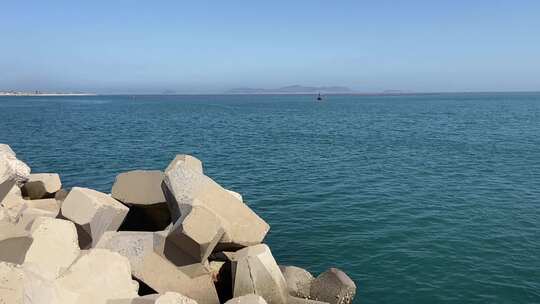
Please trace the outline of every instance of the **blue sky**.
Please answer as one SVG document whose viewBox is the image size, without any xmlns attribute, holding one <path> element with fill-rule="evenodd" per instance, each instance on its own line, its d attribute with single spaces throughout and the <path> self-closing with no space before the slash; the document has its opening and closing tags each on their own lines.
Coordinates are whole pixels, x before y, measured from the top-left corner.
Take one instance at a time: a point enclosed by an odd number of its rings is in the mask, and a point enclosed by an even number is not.
<svg viewBox="0 0 540 304">
<path fill-rule="evenodd" d="M 0 14 L 0 89 L 41 90 L 79 90 L 103 93 L 157 93 L 170 89 L 180 93 L 199 92 L 219 92 L 236 87 L 259 87 L 270 88 L 294 84 L 307 85 L 345 85 L 359 91 L 371 92 L 392 89 L 415 91 L 483 91 L 540 90 L 540 1 L 455 0 L 451 1 L 374 1 L 126 1 L 1 1 Z"/>
</svg>

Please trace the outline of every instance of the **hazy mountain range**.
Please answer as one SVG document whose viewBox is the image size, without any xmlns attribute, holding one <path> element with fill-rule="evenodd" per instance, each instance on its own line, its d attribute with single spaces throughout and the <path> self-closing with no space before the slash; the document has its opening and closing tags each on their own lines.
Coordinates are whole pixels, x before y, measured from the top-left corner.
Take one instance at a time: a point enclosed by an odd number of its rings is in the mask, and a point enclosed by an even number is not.
<svg viewBox="0 0 540 304">
<path fill-rule="evenodd" d="M 235 88 L 227 91 L 224 93 L 231 94 L 293 94 L 310 93 L 308 94 L 325 93 L 325 94 L 332 93 L 336 94 L 343 93 L 351 93 L 353 92 L 350 88 L 342 86 L 326 86 L 316 87 L 296 85 L 292 85 L 283 87 L 270 89 L 258 88 Z"/>
</svg>

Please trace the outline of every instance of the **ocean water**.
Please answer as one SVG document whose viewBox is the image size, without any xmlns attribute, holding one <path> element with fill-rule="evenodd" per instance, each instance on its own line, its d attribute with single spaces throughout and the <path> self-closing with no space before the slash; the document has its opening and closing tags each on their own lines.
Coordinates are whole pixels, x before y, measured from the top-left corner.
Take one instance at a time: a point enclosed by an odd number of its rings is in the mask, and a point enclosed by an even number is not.
<svg viewBox="0 0 540 304">
<path fill-rule="evenodd" d="M 325 103 L 315 103 L 313 96 L 136 96 L 50 97 L 0 97 L 0 142 L 9 144 L 36 172 L 59 172 L 66 186 L 83 186 L 109 192 L 117 173 L 134 169 L 164 169 L 177 153 L 190 153 L 203 160 L 206 173 L 224 186 L 242 193 L 247 203 L 272 226 L 267 241 L 279 263 L 302 266 L 316 274 L 332 266 L 345 270 L 358 284 L 356 303 L 540 303 L 540 93 L 507 94 L 451 94 L 395 96 L 328 96 Z"/>
</svg>

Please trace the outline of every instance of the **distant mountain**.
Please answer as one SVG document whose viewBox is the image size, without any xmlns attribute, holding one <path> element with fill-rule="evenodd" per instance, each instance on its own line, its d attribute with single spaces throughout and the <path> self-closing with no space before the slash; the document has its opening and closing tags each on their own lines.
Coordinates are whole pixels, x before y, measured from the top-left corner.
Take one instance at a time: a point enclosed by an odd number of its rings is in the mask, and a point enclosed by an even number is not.
<svg viewBox="0 0 540 304">
<path fill-rule="evenodd" d="M 173 90 L 172 90 L 169 89 L 165 90 L 161 93 L 164 95 L 172 95 L 177 94 L 177 92 Z"/>
<path fill-rule="evenodd" d="M 314 94 L 319 92 L 325 94 L 329 94 L 351 93 L 353 92 L 350 88 L 341 86 L 327 86 L 317 87 L 294 85 L 277 88 L 273 89 L 253 88 L 236 88 L 226 91 L 227 94 Z"/>
</svg>

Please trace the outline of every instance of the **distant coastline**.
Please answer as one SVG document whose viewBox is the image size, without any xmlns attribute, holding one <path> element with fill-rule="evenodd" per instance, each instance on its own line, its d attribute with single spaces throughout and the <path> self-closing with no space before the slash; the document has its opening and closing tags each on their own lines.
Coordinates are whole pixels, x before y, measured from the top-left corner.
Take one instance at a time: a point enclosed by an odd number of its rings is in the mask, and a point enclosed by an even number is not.
<svg viewBox="0 0 540 304">
<path fill-rule="evenodd" d="M 315 93 L 334 94 L 345 94 L 354 92 L 350 88 L 342 86 L 330 86 L 314 87 L 294 85 L 284 87 L 268 89 L 260 88 L 236 88 L 226 91 L 225 94 L 311 94 Z"/>
<path fill-rule="evenodd" d="M 35 91 L 37 92 L 31 92 L 5 91 L 0 91 L 0 96 L 95 96 L 98 94 L 92 93 L 71 93 L 51 92 L 52 93 L 44 92 Z"/>
</svg>

